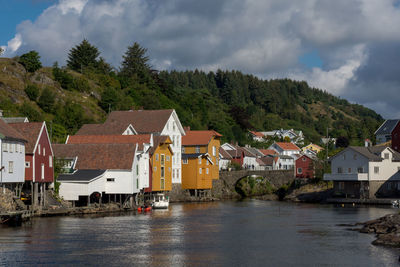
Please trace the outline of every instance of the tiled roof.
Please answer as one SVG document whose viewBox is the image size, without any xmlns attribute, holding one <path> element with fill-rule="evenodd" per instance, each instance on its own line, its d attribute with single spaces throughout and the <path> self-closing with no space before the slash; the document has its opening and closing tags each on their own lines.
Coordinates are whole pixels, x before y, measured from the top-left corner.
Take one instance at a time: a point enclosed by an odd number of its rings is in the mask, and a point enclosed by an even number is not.
<svg viewBox="0 0 400 267">
<path fill-rule="evenodd" d="M 67 143 L 70 144 L 135 144 L 139 144 L 139 149 L 142 150 L 143 148 L 143 144 L 149 144 L 151 136 L 150 134 L 146 134 L 142 135 L 79 135 L 69 136 Z"/>
<path fill-rule="evenodd" d="M 125 123 L 131 124 L 138 133 L 161 133 L 165 126 L 173 111 L 171 108 L 167 110 L 141 110 L 119 111 L 114 111 L 110 113 L 105 123 L 107 125 L 114 122 Z"/>
<path fill-rule="evenodd" d="M 15 140 L 22 141 L 27 141 L 23 135 L 19 133 L 19 132 L 9 125 L 2 120 L 0 120 L 0 138 L 3 139 Z"/>
<path fill-rule="evenodd" d="M 113 122 L 106 125 L 107 124 L 85 124 L 80 128 L 76 134 L 77 135 L 122 135 L 124 131 L 128 128 L 130 124 L 126 123 Z"/>
<path fill-rule="evenodd" d="M 136 145 L 137 144 L 52 144 L 55 158 L 72 158 L 79 157 L 75 169 L 96 170 L 114 169 L 119 170 L 128 170 L 132 169 Z"/>
<path fill-rule="evenodd" d="M 294 143 L 284 142 L 276 142 L 275 144 L 282 148 L 284 150 L 300 150 L 300 148 L 296 145 Z"/>
<path fill-rule="evenodd" d="M 382 157 L 381 156 L 382 151 L 386 149 L 388 147 L 380 146 L 367 147 L 355 146 L 349 146 L 348 149 L 351 149 L 359 153 L 371 161 L 382 161 Z M 389 148 L 392 151 L 393 155 L 393 159 L 396 161 L 400 161 L 400 153 Z M 342 154 L 342 152 L 339 152 L 339 153 L 333 156 L 332 158 L 336 157 L 338 155 Z"/>
<path fill-rule="evenodd" d="M 222 135 L 217 132 L 212 130 L 207 130 L 209 131 L 186 131 L 186 135 L 182 137 L 182 145 L 185 146 L 205 145 L 207 145 L 211 141 L 212 137 L 221 137 Z"/>
<path fill-rule="evenodd" d="M 232 156 L 225 150 L 221 147 L 219 149 L 219 154 L 221 154 L 221 158 L 226 159 L 232 159 Z"/>
<path fill-rule="evenodd" d="M 103 175 L 106 171 L 107 170 L 77 170 L 77 171 L 71 174 L 60 174 L 58 178 L 57 177 L 57 181 L 75 181 L 88 182 L 98 177 Z"/>
<path fill-rule="evenodd" d="M 3 117 L 1 118 L 4 122 L 9 123 L 20 123 L 29 122 L 28 118 L 26 117 Z"/>
<path fill-rule="evenodd" d="M 33 153 L 37 141 L 39 137 L 40 131 L 43 126 L 44 122 L 33 122 L 29 123 L 9 123 L 9 125 L 17 131 L 24 136 L 24 138 L 28 141 L 26 145 L 25 146 L 25 153 Z"/>
<path fill-rule="evenodd" d="M 261 157 L 265 155 L 259 150 L 259 149 L 251 147 L 243 147 L 245 148 L 242 148 L 246 150 L 252 154 L 254 155 L 252 156 Z"/>
<path fill-rule="evenodd" d="M 375 135 L 390 135 L 396 126 L 399 122 L 400 120 L 386 120 L 378 129 L 375 133 Z"/>
<path fill-rule="evenodd" d="M 264 137 L 264 135 L 260 132 L 250 131 L 251 134 L 258 137 Z"/>
<path fill-rule="evenodd" d="M 273 157 L 265 156 L 267 157 L 258 158 L 257 161 L 260 165 L 268 166 L 272 166 L 273 164 L 274 159 Z"/>
<path fill-rule="evenodd" d="M 278 154 L 275 150 L 271 149 L 260 149 L 258 150 L 266 156 L 271 155 L 276 155 Z"/>
</svg>

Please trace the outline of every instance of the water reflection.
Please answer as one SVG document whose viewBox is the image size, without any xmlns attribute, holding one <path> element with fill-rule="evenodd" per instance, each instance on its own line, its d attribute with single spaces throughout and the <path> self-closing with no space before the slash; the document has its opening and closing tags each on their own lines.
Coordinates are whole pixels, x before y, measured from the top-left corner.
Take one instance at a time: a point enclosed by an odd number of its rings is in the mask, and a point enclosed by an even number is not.
<svg viewBox="0 0 400 267">
<path fill-rule="evenodd" d="M 5 265 L 42 265 L 47 264 L 62 265 L 109 265 L 113 266 L 128 265 L 179 266 L 183 265 L 254 266 L 318 266 L 322 265 L 339 266 L 392 266 L 397 263 L 399 250 L 376 247 L 370 244 L 374 236 L 347 230 L 338 224 L 350 224 L 375 218 L 397 211 L 387 208 L 297 204 L 251 200 L 236 202 L 224 202 L 173 204 L 169 210 L 157 210 L 147 214 L 126 213 L 107 216 L 64 217 L 35 219 L 31 224 L 26 224 L 19 228 L 9 228 L 0 226 L 0 262 Z"/>
</svg>

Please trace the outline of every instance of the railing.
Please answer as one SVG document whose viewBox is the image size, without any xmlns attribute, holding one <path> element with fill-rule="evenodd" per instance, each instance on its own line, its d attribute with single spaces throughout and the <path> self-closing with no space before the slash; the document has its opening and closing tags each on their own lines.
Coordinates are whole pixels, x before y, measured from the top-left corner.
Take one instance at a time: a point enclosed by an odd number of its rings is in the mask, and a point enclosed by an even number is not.
<svg viewBox="0 0 400 267">
<path fill-rule="evenodd" d="M 368 173 L 336 173 L 334 174 L 324 174 L 324 180 L 331 181 L 354 181 L 368 181 Z"/>
</svg>

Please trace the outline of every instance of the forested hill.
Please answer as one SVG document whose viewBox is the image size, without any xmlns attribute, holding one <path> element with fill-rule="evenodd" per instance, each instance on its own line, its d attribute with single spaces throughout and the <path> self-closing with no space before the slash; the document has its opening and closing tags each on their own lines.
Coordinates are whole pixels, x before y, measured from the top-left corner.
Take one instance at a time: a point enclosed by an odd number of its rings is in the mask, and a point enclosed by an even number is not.
<svg viewBox="0 0 400 267">
<path fill-rule="evenodd" d="M 114 69 L 100 57 L 97 48 L 85 40 L 80 44 L 69 51 L 67 65 L 61 68 L 56 64 L 52 67 L 41 67 L 40 56 L 34 51 L 13 59 L 0 58 L 0 109 L 4 110 L 5 116 L 28 116 L 31 121 L 45 120 L 49 122 L 52 138 L 56 141 L 62 141 L 67 135 L 76 132 L 83 123 L 96 123 L 104 121 L 109 110 L 125 110 L 134 108 L 156 109 L 175 108 L 182 123 L 194 129 L 214 129 L 224 135 L 224 141 L 238 141 L 242 144 L 248 142 L 248 130 L 264 131 L 283 128 L 291 128 L 303 131 L 308 141 L 318 142 L 321 136 L 325 136 L 329 127 L 329 135 L 335 137 L 344 136 L 350 139 L 351 144 L 361 144 L 365 138 L 373 138 L 373 133 L 382 122 L 382 117 L 373 111 L 360 105 L 353 104 L 318 89 L 310 88 L 306 82 L 300 82 L 287 79 L 265 80 L 236 71 L 220 71 L 207 73 L 200 71 L 155 71 L 150 68 L 146 54 L 146 50 L 136 43 L 128 47 L 119 70 Z"/>
</svg>

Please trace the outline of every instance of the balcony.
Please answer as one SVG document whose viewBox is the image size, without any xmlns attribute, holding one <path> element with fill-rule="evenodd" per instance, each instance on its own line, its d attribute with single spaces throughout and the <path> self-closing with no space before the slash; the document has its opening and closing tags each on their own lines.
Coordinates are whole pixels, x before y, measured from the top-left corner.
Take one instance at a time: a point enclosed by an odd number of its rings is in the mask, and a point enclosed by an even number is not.
<svg viewBox="0 0 400 267">
<path fill-rule="evenodd" d="M 324 180 L 327 181 L 368 181 L 368 173 L 337 173 L 333 174 L 324 174 Z"/>
</svg>

